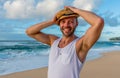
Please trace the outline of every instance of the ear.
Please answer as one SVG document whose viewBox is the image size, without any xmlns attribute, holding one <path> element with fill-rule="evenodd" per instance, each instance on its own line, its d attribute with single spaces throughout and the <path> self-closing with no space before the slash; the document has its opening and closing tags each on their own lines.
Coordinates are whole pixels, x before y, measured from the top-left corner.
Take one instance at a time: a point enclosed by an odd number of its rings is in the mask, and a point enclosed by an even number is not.
<svg viewBox="0 0 120 78">
<path fill-rule="evenodd" d="M 78 25 L 78 20 L 76 18 L 76 28 Z"/>
</svg>

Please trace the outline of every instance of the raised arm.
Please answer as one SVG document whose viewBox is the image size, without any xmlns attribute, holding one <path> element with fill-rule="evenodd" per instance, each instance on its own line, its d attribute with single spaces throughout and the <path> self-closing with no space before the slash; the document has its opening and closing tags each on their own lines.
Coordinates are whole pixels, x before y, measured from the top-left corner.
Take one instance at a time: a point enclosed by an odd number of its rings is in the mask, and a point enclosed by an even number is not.
<svg viewBox="0 0 120 78">
<path fill-rule="evenodd" d="M 95 14 L 89 11 L 84 10 L 73 7 L 67 6 L 64 8 L 69 8 L 70 9 L 74 12 L 76 13 L 83 18 L 84 18 L 84 20 L 88 22 L 91 26 L 90 27 L 86 32 L 84 36 L 79 40 L 78 39 L 77 46 L 77 51 L 79 52 L 79 56 L 83 58 L 80 59 L 84 60 L 86 56 L 88 51 L 98 39 L 99 38 L 104 25 L 104 20 L 102 18 Z"/>
<path fill-rule="evenodd" d="M 53 35 L 43 33 L 42 31 L 41 33 L 41 30 L 54 24 L 55 24 L 54 20 L 49 20 L 51 21 L 47 21 L 40 23 L 36 24 L 30 27 L 26 30 L 27 35 L 43 43 L 47 44 L 51 46 L 51 45 L 55 39 L 59 38 L 58 37 Z"/>
</svg>

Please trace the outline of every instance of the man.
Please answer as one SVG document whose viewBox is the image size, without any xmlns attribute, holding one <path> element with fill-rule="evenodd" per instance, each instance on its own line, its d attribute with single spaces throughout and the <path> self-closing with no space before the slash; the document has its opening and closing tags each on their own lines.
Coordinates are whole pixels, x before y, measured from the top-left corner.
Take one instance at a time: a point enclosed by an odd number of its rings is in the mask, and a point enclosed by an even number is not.
<svg viewBox="0 0 120 78">
<path fill-rule="evenodd" d="M 51 47 L 49 58 L 48 74 L 48 78 L 79 78 L 79 75 L 84 62 L 86 58 L 87 54 L 89 50 L 95 43 L 98 39 L 100 35 L 104 25 L 104 22 L 102 18 L 91 12 L 83 10 L 73 7 L 69 6 L 65 6 L 65 8 L 57 13 L 53 19 L 49 21 L 47 21 L 34 25 L 27 29 L 26 33 L 31 37 L 43 43 L 50 45 Z M 78 23 L 77 18 L 80 16 L 86 20 L 91 26 L 90 27 L 86 32 L 81 38 L 78 38 L 74 33 L 74 31 L 78 25 Z M 54 35 L 48 34 L 44 34 L 46 33 L 41 32 L 41 30 L 55 24 L 59 25 L 60 28 L 63 35 L 62 38 L 60 38 Z"/>
</svg>

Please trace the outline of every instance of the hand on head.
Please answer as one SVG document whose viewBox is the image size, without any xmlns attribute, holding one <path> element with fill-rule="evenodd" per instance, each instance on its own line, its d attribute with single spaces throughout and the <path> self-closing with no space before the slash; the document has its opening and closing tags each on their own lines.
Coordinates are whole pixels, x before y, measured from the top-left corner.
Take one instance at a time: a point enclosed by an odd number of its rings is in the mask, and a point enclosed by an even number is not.
<svg viewBox="0 0 120 78">
<path fill-rule="evenodd" d="M 70 6 L 64 6 L 64 9 L 59 11 L 59 12 L 56 13 L 52 21 L 56 24 L 57 24 L 59 25 L 59 21 L 64 18 L 68 17 L 72 17 L 70 16 L 74 17 L 72 16 L 76 17 L 80 16 L 77 14 L 77 11 L 78 9 L 74 7 Z"/>
<path fill-rule="evenodd" d="M 64 8 L 68 8 L 69 9 L 75 13 L 78 13 L 76 12 L 78 8 L 70 6 L 64 6 Z"/>
</svg>

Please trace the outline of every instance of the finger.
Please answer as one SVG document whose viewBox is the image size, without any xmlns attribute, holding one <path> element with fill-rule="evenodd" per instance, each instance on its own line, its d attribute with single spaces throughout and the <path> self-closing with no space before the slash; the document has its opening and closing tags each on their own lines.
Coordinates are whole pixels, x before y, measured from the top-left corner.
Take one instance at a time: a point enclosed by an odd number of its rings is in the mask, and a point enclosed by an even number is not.
<svg viewBox="0 0 120 78">
<path fill-rule="evenodd" d="M 64 8 L 69 8 L 69 10 L 71 6 L 64 6 Z"/>
</svg>

